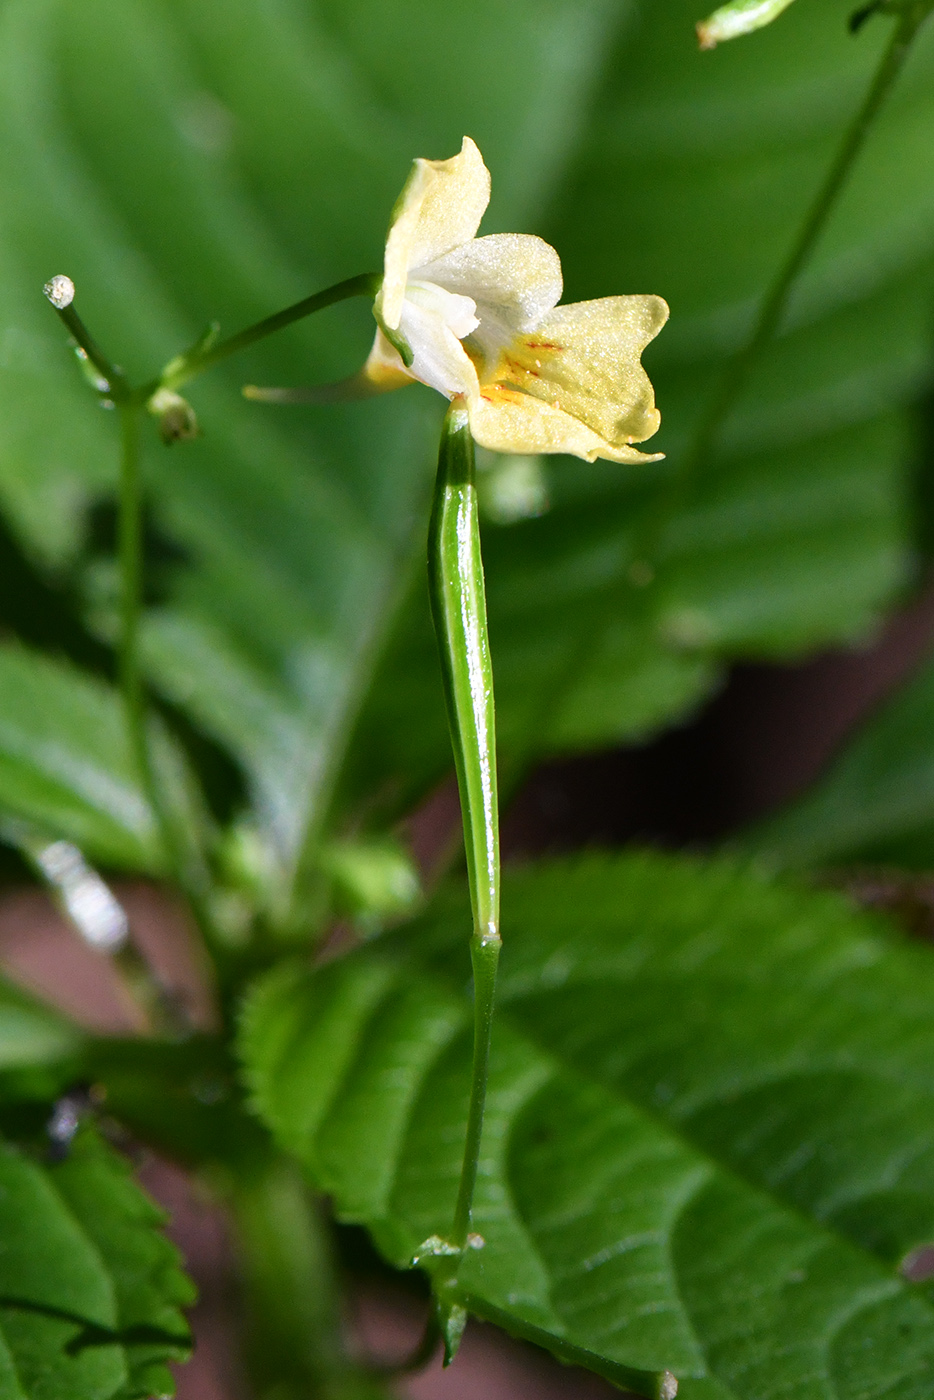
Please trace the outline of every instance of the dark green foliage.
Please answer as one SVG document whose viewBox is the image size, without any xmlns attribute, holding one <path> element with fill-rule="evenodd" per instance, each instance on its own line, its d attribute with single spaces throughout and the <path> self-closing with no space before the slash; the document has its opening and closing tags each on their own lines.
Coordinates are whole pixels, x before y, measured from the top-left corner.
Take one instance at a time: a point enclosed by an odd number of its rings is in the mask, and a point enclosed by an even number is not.
<svg viewBox="0 0 934 1400">
<path fill-rule="evenodd" d="M 7 821 L 6 835 L 15 834 L 18 819 L 36 836 L 67 837 L 100 862 L 141 871 L 163 871 L 164 860 L 154 820 L 138 778 L 125 734 L 119 699 L 114 689 L 59 660 L 13 645 L 0 646 L 0 808 Z M 181 756 L 160 730 L 154 735 L 158 760 L 178 818 L 183 821 L 193 843 L 198 839 L 198 803 L 188 794 Z"/>
<path fill-rule="evenodd" d="M 636 856 L 590 858 L 513 875 L 504 889 L 505 943 L 490 1097 L 475 1220 L 487 1246 L 465 1260 L 459 1279 L 469 1307 L 619 1379 L 627 1371 L 673 1370 L 685 1378 L 681 1393 L 759 1400 L 780 1387 L 797 1396 L 927 1396 L 934 1381 L 934 1309 L 925 1290 L 902 1282 L 897 1268 L 909 1251 L 934 1239 L 934 1159 L 929 1132 L 934 1021 L 934 965 L 927 950 L 902 944 L 837 898 L 776 884 L 736 865 Z M 365 1221 L 391 1260 L 404 1265 L 424 1238 L 447 1227 L 456 1186 L 468 1071 L 467 903 L 458 896 L 412 934 L 314 973 L 280 968 L 261 984 L 246 1007 L 242 1046 L 258 1109 L 346 1218 Z"/>
<path fill-rule="evenodd" d="M 177 1253 L 158 1231 L 164 1217 L 130 1179 L 128 1165 L 88 1130 L 80 1133 L 63 1162 L 46 1166 L 7 1144 L 0 1151 L 0 1392 L 4 1400 L 140 1400 L 174 1390 L 166 1362 L 186 1359 L 190 1339 L 180 1308 L 193 1300 L 193 1289 L 180 1268 Z"/>
<path fill-rule="evenodd" d="M 797 297 L 789 333 L 767 356 L 722 445 L 661 534 L 639 526 L 677 465 L 718 363 L 743 334 L 756 300 L 792 235 L 885 39 L 881 22 L 852 39 L 831 0 L 813 0 L 757 38 L 702 57 L 692 49 L 693 8 L 675 0 L 638 18 L 608 3 L 468 7 L 444 21 L 415 1 L 269 11 L 252 0 L 217 6 L 8 3 L 3 12 L 4 303 L 9 309 L 4 354 L 0 497 L 36 556 L 80 572 L 84 510 L 114 483 L 114 424 L 94 408 L 37 290 L 52 270 L 70 270 L 92 327 L 133 374 L 149 372 L 218 315 L 229 330 L 333 279 L 379 264 L 387 215 L 412 155 L 453 151 L 465 129 L 477 138 L 493 172 L 494 198 L 485 227 L 539 230 L 562 252 L 569 299 L 638 289 L 666 295 L 673 319 L 647 357 L 658 392 L 670 465 L 641 471 L 560 461 L 550 469 L 551 515 L 488 532 L 489 598 L 504 758 L 515 768 L 540 751 L 595 745 L 648 732 L 710 690 L 724 654 L 786 652 L 863 633 L 909 568 L 904 472 L 911 455 L 908 408 L 929 369 L 930 164 L 922 154 L 931 116 L 932 35 L 924 35 Z M 354 369 L 372 333 L 366 310 L 346 307 L 288 331 L 193 389 L 205 437 L 167 452 L 153 446 L 148 482 L 155 525 L 179 550 L 146 627 L 151 676 L 243 764 L 279 879 L 289 883 L 310 817 L 326 796 L 350 723 L 367 695 L 345 791 L 396 803 L 434 778 L 449 760 L 426 607 L 417 605 L 369 685 L 394 607 L 419 557 L 439 405 L 422 389 L 352 409 L 268 410 L 239 400 L 240 383 L 318 381 Z M 106 632 L 113 593 L 97 559 L 83 577 L 90 617 Z M 656 576 L 645 590 L 631 586 L 629 564 L 649 558 Z M 456 62 L 445 35 L 458 32 Z"/>
</svg>

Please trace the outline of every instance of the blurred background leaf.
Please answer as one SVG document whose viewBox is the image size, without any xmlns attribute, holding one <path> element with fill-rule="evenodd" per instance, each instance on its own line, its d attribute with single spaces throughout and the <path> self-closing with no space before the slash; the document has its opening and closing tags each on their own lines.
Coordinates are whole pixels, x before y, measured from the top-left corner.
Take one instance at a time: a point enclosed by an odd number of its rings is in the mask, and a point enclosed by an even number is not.
<svg viewBox="0 0 934 1400">
<path fill-rule="evenodd" d="M 727 355 L 744 340 L 759 300 L 791 242 L 887 38 L 881 27 L 852 38 L 830 2 L 798 6 L 758 40 L 700 57 L 690 44 L 690 6 L 674 0 L 630 16 L 607 60 L 578 146 L 538 226 L 563 255 L 567 300 L 635 289 L 665 294 L 673 319 L 646 354 L 664 420 L 656 445 L 670 452 L 666 466 L 633 473 L 561 460 L 548 465 L 550 515 L 488 532 L 485 545 L 501 739 L 507 767 L 533 755 L 637 740 L 684 713 L 710 692 L 730 658 L 796 656 L 823 645 L 865 637 L 914 575 L 911 481 L 920 452 L 916 406 L 931 374 L 931 170 L 921 151 L 932 119 L 933 35 L 926 31 L 794 298 L 786 334 L 769 349 L 726 427 L 716 459 L 705 463 L 658 540 L 643 525 L 679 463 Z M 437 772 L 444 759 L 443 726 L 409 732 L 402 714 L 416 704 L 427 716 L 433 679 L 426 607 L 415 598 L 361 732 L 366 773 L 392 753 L 399 774 Z"/>
<path fill-rule="evenodd" d="M 33 835 L 62 835 L 75 842 L 94 859 L 106 865 L 164 874 L 168 863 L 151 809 L 139 781 L 125 732 L 120 698 L 112 687 L 66 663 L 16 645 L 0 644 L 0 808 L 9 819 L 4 835 L 15 838 L 18 818 Z M 159 723 L 152 723 L 153 752 L 170 807 L 188 848 L 198 850 L 204 836 L 201 805 L 187 770 L 184 756 Z"/>
<path fill-rule="evenodd" d="M 389 210 L 415 153 L 452 146 L 469 127 L 500 174 L 494 218 L 505 227 L 527 225 L 566 153 L 615 15 L 607 4 L 469 8 L 440 25 L 434 8 L 290 5 L 112 4 L 7 5 L 2 13 L 4 176 L 11 194 L 3 213 L 4 301 L 8 309 L 0 495 L 26 547 L 45 566 L 80 577 L 87 508 L 114 489 L 113 424 L 88 401 L 36 291 L 52 266 L 69 269 L 94 330 L 133 374 L 151 370 L 217 314 L 229 330 L 352 271 L 380 266 Z M 237 392 L 242 381 L 285 382 L 333 377 L 357 367 L 373 332 L 370 312 L 362 306 L 292 330 L 194 391 L 206 436 L 183 454 L 152 450 L 148 488 L 156 524 L 188 560 L 176 565 L 147 626 L 147 655 L 158 685 L 231 750 L 245 771 L 264 833 L 287 879 L 367 678 L 370 659 L 423 525 L 441 404 L 420 391 L 348 411 L 280 414 L 245 405 Z M 512 65 L 521 51 L 526 82 L 517 89 Z M 446 63 L 448 25 L 463 37 Z"/>
<path fill-rule="evenodd" d="M 928 662 L 906 688 L 880 708 L 843 749 L 817 784 L 801 799 L 742 838 L 742 845 L 776 864 L 791 866 L 823 865 L 850 862 L 881 862 L 914 868 L 930 868 L 934 855 L 934 668 Z"/>
</svg>

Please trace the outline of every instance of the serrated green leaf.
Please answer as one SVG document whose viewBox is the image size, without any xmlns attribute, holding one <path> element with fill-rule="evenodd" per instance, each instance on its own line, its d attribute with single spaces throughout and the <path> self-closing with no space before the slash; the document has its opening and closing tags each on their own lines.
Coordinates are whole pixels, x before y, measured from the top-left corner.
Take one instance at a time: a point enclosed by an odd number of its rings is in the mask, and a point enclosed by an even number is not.
<svg viewBox="0 0 934 1400">
<path fill-rule="evenodd" d="M 88 1130 L 77 1137 L 65 1161 L 44 1167 L 8 1144 L 0 1152 L 0 1382 L 2 1400 L 143 1400 L 155 1393 L 170 1394 L 175 1390 L 166 1362 L 186 1358 L 190 1343 L 181 1307 L 193 1301 L 193 1288 L 180 1269 L 177 1253 L 159 1231 L 163 1215 L 131 1180 L 128 1165 Z"/>
<path fill-rule="evenodd" d="M 838 898 L 776 883 L 736 865 L 639 855 L 589 858 L 511 874 L 504 889 L 504 948 L 490 1091 L 474 1222 L 487 1244 L 465 1257 L 458 1281 L 470 1309 L 650 1394 L 648 1373 L 672 1369 L 687 1400 L 760 1400 L 781 1392 L 807 1399 L 929 1395 L 934 1378 L 934 1304 L 929 1289 L 908 1284 L 898 1271 L 905 1255 L 934 1238 L 934 1149 L 930 1132 L 934 1010 L 934 963 L 927 949 L 903 944 Z M 241 1045 L 258 1110 L 345 1216 L 366 1223 L 389 1258 L 402 1265 L 428 1235 L 448 1229 L 456 1190 L 469 1076 L 468 909 L 458 895 L 412 933 L 319 970 L 279 969 L 258 986 L 247 1006 Z"/>
</svg>

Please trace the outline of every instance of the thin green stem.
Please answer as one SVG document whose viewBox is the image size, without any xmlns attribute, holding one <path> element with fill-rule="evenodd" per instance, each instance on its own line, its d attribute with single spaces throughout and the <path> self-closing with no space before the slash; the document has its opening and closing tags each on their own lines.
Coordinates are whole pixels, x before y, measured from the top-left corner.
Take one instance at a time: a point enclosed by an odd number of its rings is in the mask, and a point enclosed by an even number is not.
<svg viewBox="0 0 934 1400">
<path fill-rule="evenodd" d="M 351 1360 L 342 1344 L 338 1274 L 325 1210 L 312 1196 L 298 1169 L 284 1158 L 275 1158 L 256 1170 L 239 1173 L 227 1183 L 228 1201 L 232 1208 L 244 1284 L 246 1358 L 256 1394 L 290 1400 L 375 1400 L 383 1391 L 374 1371 Z"/>
<path fill-rule="evenodd" d="M 429 576 L 432 611 L 439 648 L 461 803 L 474 927 L 470 944 L 474 978 L 474 1035 L 472 1071 L 465 1145 L 450 1244 L 454 1252 L 441 1262 L 434 1275 L 448 1362 L 452 1359 L 463 1324 L 463 1310 L 451 1301 L 457 1259 L 468 1245 L 486 1097 L 496 978 L 501 941 L 499 931 L 500 865 L 493 681 L 488 637 L 473 446 L 466 410 L 458 400 L 448 410 L 442 433 L 434 502 L 429 533 Z"/>
<path fill-rule="evenodd" d="M 118 525 L 118 560 L 120 579 L 120 636 L 118 662 L 120 684 L 128 733 L 138 771 L 145 791 L 151 797 L 155 784 L 145 728 L 145 709 L 139 655 L 139 621 L 141 605 L 142 567 L 142 530 L 139 409 L 129 404 L 120 406 L 121 440 L 121 458 Z"/>
<path fill-rule="evenodd" d="M 474 986 L 474 1038 L 471 1085 L 463 1163 L 455 1212 L 452 1242 L 460 1249 L 465 1249 L 472 1224 L 472 1207 L 477 1174 L 487 1088 L 496 982 L 501 940 L 483 939 L 475 935 L 471 941 L 471 957 Z"/>
<path fill-rule="evenodd" d="M 100 390 L 107 393 L 118 403 L 127 399 L 131 392 L 125 373 L 117 366 L 110 361 L 94 340 L 71 301 L 64 305 L 59 305 L 52 301 L 53 307 L 79 348 L 94 367 L 106 383 L 106 389 Z"/>
<path fill-rule="evenodd" d="M 118 652 L 118 672 L 128 736 L 140 781 L 156 821 L 157 827 L 176 882 L 188 900 L 197 923 L 205 930 L 203 902 L 189 875 L 188 864 L 177 827 L 166 801 L 154 764 L 147 729 L 146 703 L 140 659 L 139 637 L 143 567 L 142 496 L 140 465 L 140 407 L 128 400 L 119 406 L 122 444 L 118 520 L 118 561 L 120 580 L 120 632 Z"/>
<path fill-rule="evenodd" d="M 147 398 L 159 388 L 176 389 L 221 361 L 247 348 L 258 341 L 295 322 L 341 301 L 362 295 L 374 297 L 382 280 L 378 274 L 361 274 L 316 293 L 250 326 L 228 338 L 203 348 L 197 348 L 174 358 L 164 369 L 158 380 L 144 386 L 138 393 Z"/>
<path fill-rule="evenodd" d="M 694 438 L 664 498 L 665 517 L 678 505 L 716 444 L 720 431 L 764 348 L 772 341 L 784 318 L 794 286 L 810 258 L 882 108 L 902 70 L 916 34 L 931 9 L 930 0 L 921 0 L 901 10 L 890 42 L 885 49 L 865 97 L 851 123 L 800 228 L 799 233 L 764 300 L 749 339 L 728 363 L 720 386 L 700 422 Z"/>
<path fill-rule="evenodd" d="M 159 376 L 134 389 L 121 369 L 110 361 L 91 335 L 74 306 L 75 287 L 67 276 L 56 276 L 44 287 L 45 294 L 82 354 L 101 378 L 94 388 L 120 408 L 122 442 L 118 553 L 121 584 L 119 674 L 129 738 L 142 785 L 154 814 L 176 881 L 188 900 L 199 926 L 207 936 L 212 925 L 195 879 L 191 878 L 183 841 L 164 798 L 147 741 L 145 699 L 139 656 L 139 626 L 142 574 L 142 536 L 139 461 L 139 413 L 161 389 L 170 392 L 216 364 L 286 326 L 338 302 L 360 295 L 375 296 L 381 281 L 379 274 L 362 274 L 317 292 L 216 344 L 206 335 L 192 348 L 170 361 Z M 167 441 L 193 434 L 175 431 Z"/>
<path fill-rule="evenodd" d="M 122 440 L 118 527 L 118 559 L 120 578 L 120 638 L 118 659 L 119 679 L 128 736 L 140 781 L 155 817 L 164 846 L 176 870 L 181 888 L 186 889 L 177 837 L 155 773 L 146 730 L 146 708 L 139 657 L 139 626 L 142 580 L 142 531 L 139 409 L 125 400 L 119 407 Z M 173 1000 L 134 947 L 127 943 L 116 956 L 120 969 L 137 999 L 142 1003 L 157 1029 L 176 1032 L 187 1028 L 182 1006 Z"/>
</svg>

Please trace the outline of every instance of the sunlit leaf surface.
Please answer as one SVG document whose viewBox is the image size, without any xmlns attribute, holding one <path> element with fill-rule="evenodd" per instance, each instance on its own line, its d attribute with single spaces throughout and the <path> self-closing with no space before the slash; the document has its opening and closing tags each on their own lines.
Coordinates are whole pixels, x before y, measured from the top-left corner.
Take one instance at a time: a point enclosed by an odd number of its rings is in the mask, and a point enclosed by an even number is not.
<svg viewBox="0 0 934 1400">
<path fill-rule="evenodd" d="M 735 865 L 635 856 L 592 857 L 512 875 L 503 893 L 505 942 L 489 1101 L 474 1222 L 486 1242 L 460 1268 L 461 1295 L 472 1310 L 649 1393 L 646 1373 L 669 1368 L 682 1378 L 682 1396 L 761 1400 L 778 1393 L 807 1397 L 928 1396 L 934 1379 L 934 1314 L 929 1287 L 908 1283 L 899 1268 L 934 1236 L 934 1144 L 931 1133 L 931 1061 L 934 1050 L 934 964 L 927 949 L 902 944 L 835 897 L 771 883 Z M 246 1009 L 242 1047 L 258 1110 L 347 1218 L 367 1223 L 392 1262 L 404 1265 L 425 1237 L 449 1229 L 457 1183 L 469 1076 L 467 901 L 452 897 L 427 926 L 315 972 L 280 968 L 259 985 Z"/>
</svg>

